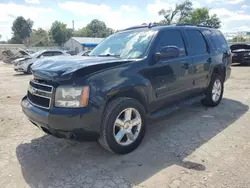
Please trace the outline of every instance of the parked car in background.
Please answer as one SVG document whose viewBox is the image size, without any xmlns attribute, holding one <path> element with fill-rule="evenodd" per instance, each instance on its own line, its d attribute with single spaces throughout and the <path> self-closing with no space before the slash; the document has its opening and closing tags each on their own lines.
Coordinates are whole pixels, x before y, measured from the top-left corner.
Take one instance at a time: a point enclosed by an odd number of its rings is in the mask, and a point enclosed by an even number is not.
<svg viewBox="0 0 250 188">
<path fill-rule="evenodd" d="M 44 51 L 39 51 L 35 53 L 29 55 L 22 58 L 16 59 L 13 66 L 14 70 L 18 72 L 21 72 L 29 74 L 31 73 L 31 68 L 32 64 L 36 62 L 38 59 L 47 57 L 60 56 L 71 56 L 66 51 L 58 50 L 42 50 Z"/>
<path fill-rule="evenodd" d="M 27 94 L 21 101 L 22 109 L 32 123 L 48 134 L 61 138 L 85 140 L 97 140 L 105 149 L 118 154 L 126 154 L 137 148 L 143 139 L 146 129 L 147 118 L 157 119 L 170 113 L 177 109 L 201 99 L 204 105 L 212 107 L 218 106 L 222 99 L 224 90 L 224 83 L 231 75 L 231 52 L 226 40 L 219 30 L 204 27 L 180 25 L 172 26 L 147 26 L 143 25 L 126 29 L 110 36 L 101 43 L 85 58 L 75 56 L 57 59 L 43 59 L 35 66 L 31 68 L 34 78 L 30 83 Z"/>
<path fill-rule="evenodd" d="M 90 54 L 91 50 L 85 50 L 87 51 L 83 51 L 77 54 L 79 56 L 88 56 Z"/>
<path fill-rule="evenodd" d="M 232 56 L 233 63 L 239 63 L 243 65 L 250 65 L 250 44 L 233 44 L 235 45 L 231 45 L 230 48 L 232 52 L 233 58 Z"/>
<path fill-rule="evenodd" d="M 15 60 L 21 58 L 27 57 L 31 54 L 33 53 L 30 51 L 19 48 L 17 52 L 15 54 L 14 52 L 10 50 L 6 50 L 1 53 L 5 56 L 4 57 L 3 62 L 11 64 L 14 63 Z"/>
<path fill-rule="evenodd" d="M 32 54 L 36 52 L 36 51 L 28 49 L 26 51 L 30 54 Z"/>
</svg>

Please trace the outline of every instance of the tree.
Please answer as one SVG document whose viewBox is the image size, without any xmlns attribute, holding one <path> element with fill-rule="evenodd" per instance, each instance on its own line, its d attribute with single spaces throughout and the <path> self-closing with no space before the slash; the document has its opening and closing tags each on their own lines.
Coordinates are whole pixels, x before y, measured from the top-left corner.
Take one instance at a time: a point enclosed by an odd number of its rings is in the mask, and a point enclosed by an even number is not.
<svg viewBox="0 0 250 188">
<path fill-rule="evenodd" d="M 0 41 L 0 44 L 6 44 L 8 42 L 4 41 Z M 2 36 L 0 33 L 0 38 L 1 40 Z"/>
<path fill-rule="evenodd" d="M 55 42 L 57 44 L 60 46 L 61 46 L 71 37 L 73 33 L 72 29 L 68 29 L 66 24 L 63 23 L 58 21 L 55 21 L 52 25 L 50 31 L 52 38 Z"/>
<path fill-rule="evenodd" d="M 160 21 L 160 24 L 167 25 L 169 25 L 175 23 L 182 23 L 184 19 L 188 16 L 193 9 L 192 7 L 193 3 L 188 0 L 186 0 L 186 1 L 180 4 L 176 4 L 174 11 L 172 8 L 168 9 L 163 9 L 159 11 L 159 15 L 164 17 L 164 20 Z"/>
<path fill-rule="evenodd" d="M 29 19 L 24 19 L 21 15 L 14 20 L 12 28 L 13 34 L 11 41 L 13 43 L 24 43 L 31 34 L 32 33 L 33 21 Z"/>
<path fill-rule="evenodd" d="M 47 31 L 41 28 L 36 29 L 38 30 L 33 29 L 31 34 L 29 38 L 28 39 L 26 44 L 29 46 L 49 46 L 51 42 L 50 39 L 49 35 Z"/>
<path fill-rule="evenodd" d="M 74 36 L 83 37 L 97 37 L 104 38 L 114 33 L 114 30 L 110 28 L 107 27 L 105 23 L 99 20 L 95 19 L 94 19 L 85 27 L 74 32 Z"/>
<path fill-rule="evenodd" d="M 218 18 L 216 14 L 210 16 L 209 13 L 209 9 L 205 8 L 197 8 L 188 15 L 183 21 L 186 23 L 190 24 L 206 26 L 214 28 L 219 28 L 221 27 L 220 23 L 221 23 L 220 19 Z"/>
<path fill-rule="evenodd" d="M 233 42 L 246 42 L 247 40 L 247 39 L 241 36 L 237 36 L 233 38 L 232 41 Z"/>
<path fill-rule="evenodd" d="M 73 36 L 76 37 L 87 37 L 88 33 L 87 35 L 87 31 L 84 26 L 83 28 L 79 29 L 75 31 L 74 30 Z"/>
</svg>

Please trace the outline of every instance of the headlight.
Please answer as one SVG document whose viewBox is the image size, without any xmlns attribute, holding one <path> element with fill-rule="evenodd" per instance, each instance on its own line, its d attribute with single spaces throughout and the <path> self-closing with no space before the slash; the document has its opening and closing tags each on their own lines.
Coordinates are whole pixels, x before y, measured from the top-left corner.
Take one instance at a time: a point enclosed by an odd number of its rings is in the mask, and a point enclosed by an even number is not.
<svg viewBox="0 0 250 188">
<path fill-rule="evenodd" d="M 55 106 L 58 107 L 74 108 L 85 107 L 88 105 L 89 89 L 88 85 L 83 87 L 59 87 L 56 89 L 55 102 Z"/>
</svg>

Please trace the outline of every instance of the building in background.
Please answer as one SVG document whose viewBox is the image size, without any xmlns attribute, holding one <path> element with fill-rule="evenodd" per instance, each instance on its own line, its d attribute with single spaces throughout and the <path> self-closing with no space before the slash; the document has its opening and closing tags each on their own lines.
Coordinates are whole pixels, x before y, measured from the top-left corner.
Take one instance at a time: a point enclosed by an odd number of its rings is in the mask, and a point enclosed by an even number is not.
<svg viewBox="0 0 250 188">
<path fill-rule="evenodd" d="M 98 38 L 80 37 L 71 37 L 64 45 L 64 49 L 70 52 L 72 53 L 70 54 L 77 54 L 82 51 L 89 50 L 90 50 L 97 46 L 104 38 Z"/>
</svg>

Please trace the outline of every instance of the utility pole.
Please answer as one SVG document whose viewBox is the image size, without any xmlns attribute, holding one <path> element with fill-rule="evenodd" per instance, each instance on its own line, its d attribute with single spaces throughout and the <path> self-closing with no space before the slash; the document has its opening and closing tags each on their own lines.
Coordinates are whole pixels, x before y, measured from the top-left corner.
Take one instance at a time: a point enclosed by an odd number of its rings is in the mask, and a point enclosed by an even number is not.
<svg viewBox="0 0 250 188">
<path fill-rule="evenodd" d="M 74 27 L 74 20 L 72 20 L 72 26 L 73 32 L 75 28 Z"/>
</svg>

